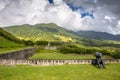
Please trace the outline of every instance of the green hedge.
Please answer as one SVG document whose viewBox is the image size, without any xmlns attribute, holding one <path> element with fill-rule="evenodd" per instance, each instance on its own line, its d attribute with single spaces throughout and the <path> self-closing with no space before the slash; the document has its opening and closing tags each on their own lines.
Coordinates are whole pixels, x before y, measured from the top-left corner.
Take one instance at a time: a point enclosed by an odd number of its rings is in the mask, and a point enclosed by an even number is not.
<svg viewBox="0 0 120 80">
<path fill-rule="evenodd" d="M 114 53 L 112 54 L 110 55 L 115 58 L 119 58 L 120 60 L 120 49 L 116 49 Z"/>
<path fill-rule="evenodd" d="M 61 46 L 62 44 L 62 42 L 54 42 L 44 41 L 36 41 L 35 44 L 38 45 L 46 45 L 44 46 L 48 45 L 48 42 L 50 43 L 50 46 Z"/>
<path fill-rule="evenodd" d="M 27 46 L 33 46 L 34 44 L 34 42 L 30 40 L 22 40 L 23 43 Z"/>
<path fill-rule="evenodd" d="M 61 48 L 59 48 L 61 52 L 65 53 L 69 53 L 82 54 L 93 54 L 97 51 L 93 48 L 90 48 L 78 47 L 74 45 L 66 45 L 62 46 Z"/>
<path fill-rule="evenodd" d="M 48 41 L 36 41 L 35 44 L 38 45 L 48 45 Z"/>
<path fill-rule="evenodd" d="M 110 50 L 107 49 L 95 48 L 82 47 L 78 47 L 75 45 L 65 45 L 59 48 L 59 50 L 63 53 L 67 54 L 68 53 L 82 54 L 95 54 L 95 52 L 100 52 L 104 55 L 109 55 L 115 58 L 120 58 L 120 49 L 116 49 L 114 52 Z"/>
</svg>

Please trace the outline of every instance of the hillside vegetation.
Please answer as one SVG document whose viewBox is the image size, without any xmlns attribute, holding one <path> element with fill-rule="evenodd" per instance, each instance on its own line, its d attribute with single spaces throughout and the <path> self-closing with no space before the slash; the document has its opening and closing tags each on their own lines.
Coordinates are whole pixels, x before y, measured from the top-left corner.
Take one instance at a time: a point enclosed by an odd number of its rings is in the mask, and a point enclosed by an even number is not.
<svg viewBox="0 0 120 80">
<path fill-rule="evenodd" d="M 23 46 L 21 43 L 23 43 L 21 41 L 14 36 L 0 28 L 0 47 L 2 48 L 6 47 L 10 47 Z"/>
<path fill-rule="evenodd" d="M 7 32 L 1 28 L 0 29 L 0 36 L 5 38 L 11 41 L 18 42 L 16 43 L 21 43 L 21 41 L 11 34 Z"/>
<path fill-rule="evenodd" d="M 75 39 L 73 39 L 77 37 L 77 36 L 73 34 L 67 32 L 67 30 L 56 25 L 56 24 L 51 23 L 49 24 L 40 24 L 32 25 L 24 24 L 26 25 L 16 26 L 6 27 L 3 29 L 11 33 L 17 37 L 17 38 L 22 39 L 36 41 L 40 40 L 43 41 L 61 41 L 66 42 L 73 41 L 74 43 Z"/>
<path fill-rule="evenodd" d="M 108 37 L 107 36 L 107 35 L 103 33 L 98 33 L 103 35 L 104 35 L 103 37 L 102 39 L 98 39 L 91 37 L 92 38 L 88 37 L 84 37 L 84 36 L 82 37 L 75 32 L 67 30 L 64 28 L 60 27 L 53 23 L 48 23 L 50 24 L 42 24 L 30 25 L 28 24 L 17 26 L 18 25 L 14 26 L 4 27 L 3 29 L 9 32 L 15 36 L 20 39 L 28 40 L 32 40 L 33 42 L 37 44 L 41 44 L 41 42 L 46 42 L 44 41 L 49 42 L 47 41 L 52 42 L 59 42 L 71 44 L 69 43 L 75 43 L 86 46 L 93 47 L 111 47 L 120 48 L 120 41 L 110 40 L 112 39 L 106 40 L 104 37 L 104 36 Z M 92 33 L 92 34 L 89 34 L 89 35 L 94 36 L 96 33 Z M 114 35 L 110 36 L 108 36 L 109 37 L 114 38 Z M 86 33 L 83 34 L 86 35 L 90 32 L 86 32 Z M 94 35 L 91 35 L 93 34 L 94 34 Z"/>
<path fill-rule="evenodd" d="M 118 40 L 119 42 L 120 38 L 120 35 L 115 35 L 104 32 L 100 32 L 92 31 L 80 31 L 76 32 L 76 34 L 83 37 L 89 38 L 93 39 L 91 38 L 98 39 L 103 40 L 101 39 L 106 40 Z"/>
<path fill-rule="evenodd" d="M 120 41 L 110 40 L 98 39 L 94 39 L 82 37 L 77 35 L 75 32 L 71 31 L 65 29 L 60 27 L 53 23 L 48 23 L 50 24 L 43 24 L 29 25 L 27 24 L 19 26 L 14 26 L 4 27 L 3 29 L 9 32 L 18 38 L 22 40 L 25 44 L 25 45 L 40 46 L 44 46 L 48 45 L 49 41 L 52 47 L 53 46 L 60 46 L 59 51 L 63 53 L 67 53 L 84 54 L 93 54 L 98 51 L 103 53 L 105 55 L 109 55 L 115 58 L 120 58 Z M 24 40 L 28 40 L 29 41 L 24 41 Z M 67 45 L 69 44 L 70 46 Z"/>
<path fill-rule="evenodd" d="M 5 52 L 11 50 L 15 49 L 13 50 L 18 49 L 25 47 L 24 46 L 24 44 L 22 44 L 22 41 L 18 39 L 14 36 L 0 28 L 0 53 Z"/>
</svg>

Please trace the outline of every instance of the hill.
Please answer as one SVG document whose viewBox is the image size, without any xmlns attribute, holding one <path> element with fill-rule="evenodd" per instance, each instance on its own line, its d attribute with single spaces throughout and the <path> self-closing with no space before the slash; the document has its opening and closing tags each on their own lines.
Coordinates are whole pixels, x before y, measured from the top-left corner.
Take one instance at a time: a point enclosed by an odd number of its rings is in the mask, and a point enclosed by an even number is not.
<svg viewBox="0 0 120 80">
<path fill-rule="evenodd" d="M 75 40 L 75 38 L 79 38 L 79 37 L 71 33 L 67 30 L 56 25 L 57 24 L 50 23 L 48 24 L 41 24 L 31 25 L 27 24 L 19 26 L 15 26 L 5 27 L 3 29 L 11 33 L 18 38 L 21 39 L 36 41 L 40 40 L 43 41 L 58 41 L 67 42 L 71 42 L 69 41 L 74 42 Z"/>
<path fill-rule="evenodd" d="M 119 42 L 120 38 L 120 35 L 115 35 L 104 32 L 100 32 L 90 31 L 80 31 L 76 32 L 77 35 L 87 38 L 92 38 L 96 39 L 109 40 L 118 40 Z"/>
<path fill-rule="evenodd" d="M 24 45 L 20 43 L 22 42 L 14 36 L 7 32 L 1 28 L 0 29 L 0 48 L 4 48 L 13 47 L 22 46 Z"/>
<path fill-rule="evenodd" d="M 18 25 L 14 26 L 4 27 L 3 29 L 14 35 L 16 37 L 20 39 L 29 40 L 31 40 L 35 42 L 38 41 L 46 41 L 55 42 L 53 41 L 60 42 L 75 43 L 82 45 L 87 46 L 104 47 L 115 47 L 119 48 L 120 46 L 120 41 L 115 41 L 110 39 L 110 38 L 114 39 L 114 35 L 111 36 L 109 33 L 108 35 L 110 35 L 109 38 L 109 40 L 107 40 L 104 38 L 108 36 L 107 35 L 103 33 L 100 33 L 98 34 L 102 37 L 103 36 L 102 40 L 101 38 L 100 40 L 99 37 L 98 38 L 94 38 L 94 36 L 98 32 L 94 33 L 90 34 L 93 38 L 89 36 L 87 38 L 87 36 L 85 37 L 77 33 L 80 33 L 78 32 L 74 32 L 69 30 L 63 29 L 65 28 L 60 27 L 53 23 L 45 24 L 41 23 L 43 24 L 30 25 L 28 24 L 17 26 Z M 85 35 L 89 34 L 89 32 L 87 32 L 85 33 L 83 34 Z M 94 35 L 93 35 L 92 34 L 94 34 Z M 101 34 L 103 35 L 100 35 Z M 119 37 L 118 38 L 119 40 Z"/>
</svg>

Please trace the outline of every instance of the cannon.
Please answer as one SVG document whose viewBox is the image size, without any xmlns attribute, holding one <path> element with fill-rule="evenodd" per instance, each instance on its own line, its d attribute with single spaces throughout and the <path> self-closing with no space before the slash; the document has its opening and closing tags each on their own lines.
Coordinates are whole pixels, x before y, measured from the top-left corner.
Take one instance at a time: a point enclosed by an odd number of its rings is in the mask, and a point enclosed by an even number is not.
<svg viewBox="0 0 120 80">
<path fill-rule="evenodd" d="M 95 53 L 96 59 L 92 60 L 92 64 L 98 67 L 99 68 L 104 68 L 105 70 L 105 64 L 103 60 L 101 59 L 102 55 L 102 53 L 98 52 Z"/>
</svg>

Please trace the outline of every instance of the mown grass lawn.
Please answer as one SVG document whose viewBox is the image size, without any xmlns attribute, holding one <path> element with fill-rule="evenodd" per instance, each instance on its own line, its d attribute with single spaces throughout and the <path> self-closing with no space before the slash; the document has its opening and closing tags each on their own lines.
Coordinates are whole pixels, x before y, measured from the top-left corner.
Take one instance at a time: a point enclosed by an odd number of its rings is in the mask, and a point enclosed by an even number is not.
<svg viewBox="0 0 120 80">
<path fill-rule="evenodd" d="M 68 54 L 60 53 L 59 51 L 55 50 L 41 50 L 35 54 L 31 57 L 28 59 L 95 59 L 95 56 L 91 54 L 84 54 L 86 55 L 82 54 L 84 55 L 76 54 Z M 106 59 L 112 59 L 112 57 L 105 55 L 101 58 Z"/>
<path fill-rule="evenodd" d="M 31 47 L 26 47 L 22 46 L 24 47 L 12 47 L 0 48 L 0 54 L 4 54 L 8 52 L 12 52 L 25 49 L 30 48 Z"/>
<path fill-rule="evenodd" d="M 33 66 L 25 65 L 9 66 L 10 67 L 1 65 L 0 68 L 0 80 L 120 80 L 120 63 L 115 63 L 117 64 L 106 64 L 106 69 L 99 69 L 97 68 L 92 65 L 71 65 L 55 66 Z"/>
</svg>

